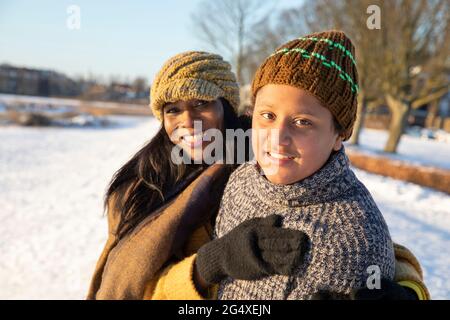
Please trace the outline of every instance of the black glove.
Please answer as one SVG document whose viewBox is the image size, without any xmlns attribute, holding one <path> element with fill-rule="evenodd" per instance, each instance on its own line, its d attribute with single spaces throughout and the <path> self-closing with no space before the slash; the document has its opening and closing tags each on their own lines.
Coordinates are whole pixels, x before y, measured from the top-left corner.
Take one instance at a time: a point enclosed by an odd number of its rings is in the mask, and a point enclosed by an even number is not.
<svg viewBox="0 0 450 320">
<path fill-rule="evenodd" d="M 372 289 L 364 288 L 360 289 L 355 292 L 354 297 L 357 300 L 418 300 L 418 297 L 415 291 L 407 287 L 402 286 L 396 282 L 388 279 L 383 278 L 381 281 L 381 289 Z"/>
<path fill-rule="evenodd" d="M 383 278 L 380 285 L 381 285 L 380 289 L 373 289 L 363 288 L 355 290 L 350 294 L 348 295 L 343 294 L 325 290 L 321 290 L 310 296 L 310 300 L 418 300 L 418 297 L 415 291 L 407 287 L 404 287 L 393 281 Z"/>
<path fill-rule="evenodd" d="M 302 231 L 280 228 L 281 216 L 277 215 L 272 215 L 265 218 L 253 218 L 242 223 L 224 236 L 207 243 L 198 250 L 196 261 L 196 267 L 201 277 L 209 284 L 218 283 L 223 279 L 229 276 L 235 279 L 248 280 L 255 280 L 273 274 L 289 275 L 301 262 L 306 250 L 307 236 Z"/>
<path fill-rule="evenodd" d="M 351 295 L 348 295 L 331 291 L 325 290 L 319 290 L 319 291 L 309 296 L 308 300 L 350 300 L 352 299 Z"/>
</svg>

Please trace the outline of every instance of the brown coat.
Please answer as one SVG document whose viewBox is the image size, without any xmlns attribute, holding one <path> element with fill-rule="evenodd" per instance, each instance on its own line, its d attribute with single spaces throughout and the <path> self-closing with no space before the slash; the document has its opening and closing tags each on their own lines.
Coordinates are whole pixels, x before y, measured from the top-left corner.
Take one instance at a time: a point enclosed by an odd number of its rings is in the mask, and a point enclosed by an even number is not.
<svg viewBox="0 0 450 320">
<path fill-rule="evenodd" d="M 109 237 L 96 266 L 87 297 L 87 299 L 142 299 L 146 285 L 165 264 L 173 257 L 182 258 L 183 247 L 192 233 L 199 227 L 213 218 L 217 212 L 224 187 L 233 168 L 228 165 L 214 164 L 203 172 L 175 197 L 139 224 L 133 231 L 120 241 L 117 240 L 116 231 L 119 221 L 119 214 L 110 208 L 114 208 L 112 201 L 108 206 Z"/>
</svg>

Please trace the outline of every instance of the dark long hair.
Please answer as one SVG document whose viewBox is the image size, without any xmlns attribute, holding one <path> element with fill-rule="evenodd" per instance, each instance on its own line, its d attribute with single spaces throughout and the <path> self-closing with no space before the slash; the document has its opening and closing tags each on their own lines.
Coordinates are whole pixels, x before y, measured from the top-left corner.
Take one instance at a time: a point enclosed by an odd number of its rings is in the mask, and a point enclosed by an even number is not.
<svg viewBox="0 0 450 320">
<path fill-rule="evenodd" d="M 120 213 L 120 219 L 116 233 L 119 239 L 124 237 L 142 221 L 158 208 L 163 205 L 167 198 L 180 183 L 190 175 L 200 172 L 208 166 L 204 164 L 175 164 L 169 160 L 172 149 L 174 145 L 170 140 L 163 126 L 162 126 L 153 138 L 113 175 L 104 198 L 104 209 L 115 210 Z M 245 130 L 249 128 L 249 120 L 245 117 L 238 118 L 237 114 L 227 100 L 220 98 L 224 109 L 224 129 L 236 129 L 241 128 Z M 107 208 L 112 196 L 115 196 L 114 208 Z"/>
</svg>

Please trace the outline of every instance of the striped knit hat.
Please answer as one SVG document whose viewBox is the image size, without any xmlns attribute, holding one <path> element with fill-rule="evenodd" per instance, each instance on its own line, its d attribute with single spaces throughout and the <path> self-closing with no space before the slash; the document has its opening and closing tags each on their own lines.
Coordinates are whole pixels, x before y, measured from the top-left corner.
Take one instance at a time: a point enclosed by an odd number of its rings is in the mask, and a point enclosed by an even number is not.
<svg viewBox="0 0 450 320">
<path fill-rule="evenodd" d="M 151 86 L 150 99 L 150 106 L 154 115 L 158 120 L 162 121 L 162 109 L 166 103 L 182 100 L 196 99 L 210 101 L 220 98 L 225 98 L 237 112 L 239 104 L 239 88 L 234 74 L 231 70 L 230 64 L 222 59 L 220 55 L 196 51 L 189 51 L 177 55 L 169 59 L 163 66 L 156 76 Z"/>
<path fill-rule="evenodd" d="M 358 78 L 355 57 L 355 49 L 349 38 L 343 32 L 332 30 L 308 35 L 288 42 L 280 47 L 260 66 L 255 75 L 252 85 L 253 100 L 255 99 L 257 91 L 266 84 L 285 84 L 300 88 L 313 94 L 332 114 L 344 130 L 344 139 L 347 140 L 351 135 L 356 118 L 358 83 Z"/>
</svg>

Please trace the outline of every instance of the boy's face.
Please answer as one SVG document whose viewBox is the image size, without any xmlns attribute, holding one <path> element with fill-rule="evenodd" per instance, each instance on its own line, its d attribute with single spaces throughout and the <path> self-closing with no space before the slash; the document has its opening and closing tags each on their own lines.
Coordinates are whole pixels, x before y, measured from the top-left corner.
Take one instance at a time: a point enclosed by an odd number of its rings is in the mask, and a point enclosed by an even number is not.
<svg viewBox="0 0 450 320">
<path fill-rule="evenodd" d="M 253 130 L 252 139 L 252 145 L 257 162 L 269 181 L 276 184 L 291 184 L 299 181 L 311 175 L 320 169 L 328 159 L 333 150 L 338 151 L 342 145 L 342 137 L 335 131 L 332 113 L 326 108 L 313 96 L 304 90 L 286 85 L 268 84 L 258 90 L 253 114 L 252 125 Z"/>
</svg>

